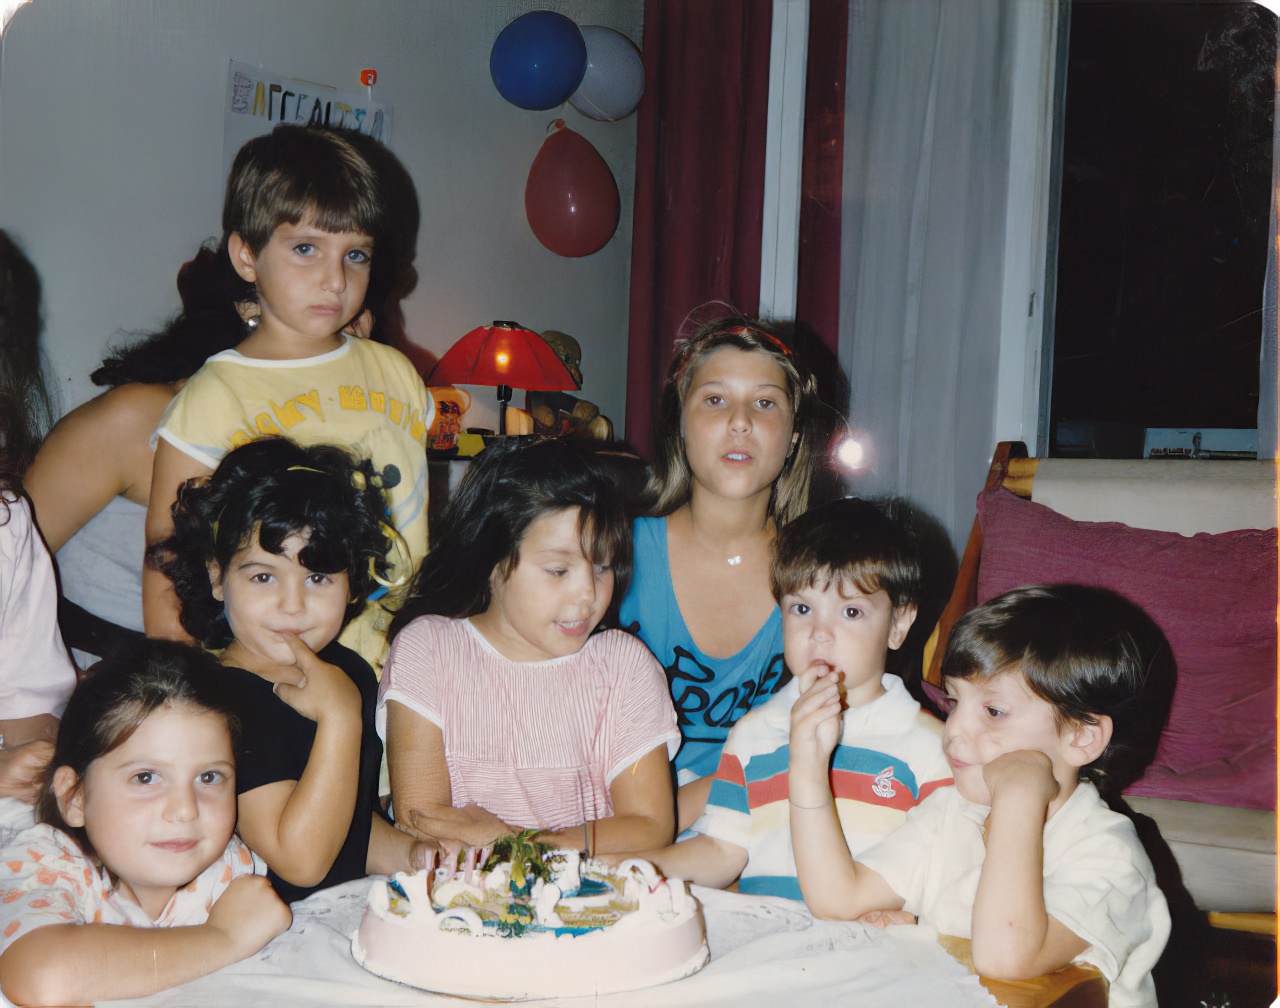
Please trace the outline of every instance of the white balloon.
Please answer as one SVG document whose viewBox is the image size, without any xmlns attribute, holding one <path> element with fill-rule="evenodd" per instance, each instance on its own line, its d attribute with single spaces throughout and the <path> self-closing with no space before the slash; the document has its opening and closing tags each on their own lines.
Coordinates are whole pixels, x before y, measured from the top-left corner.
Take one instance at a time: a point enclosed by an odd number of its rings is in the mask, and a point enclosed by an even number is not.
<svg viewBox="0 0 1280 1008">
<path fill-rule="evenodd" d="M 594 120 L 611 122 L 624 118 L 635 110 L 644 92 L 644 71 L 640 52 L 633 42 L 623 34 L 603 26 L 589 25 L 580 27 L 587 50 L 587 66 L 582 82 L 569 99 L 570 104 L 580 113 Z"/>
</svg>

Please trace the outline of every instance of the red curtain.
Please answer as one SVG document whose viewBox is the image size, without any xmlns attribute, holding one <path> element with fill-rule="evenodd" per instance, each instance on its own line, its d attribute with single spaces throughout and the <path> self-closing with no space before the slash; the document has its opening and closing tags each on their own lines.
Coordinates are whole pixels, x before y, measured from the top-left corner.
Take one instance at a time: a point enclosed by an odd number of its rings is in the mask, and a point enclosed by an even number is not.
<svg viewBox="0 0 1280 1008">
<path fill-rule="evenodd" d="M 759 310 L 760 256 L 772 0 L 646 0 L 643 45 L 646 91 L 638 112 L 628 359 L 627 440 L 644 455 L 649 454 L 654 413 L 674 342 L 691 311 L 717 300 L 750 315 Z M 818 336 L 834 359 L 838 344 L 841 195 L 848 0 L 810 0 L 796 322 Z"/>
<path fill-rule="evenodd" d="M 843 130 L 845 99 L 845 70 L 848 30 L 848 0 L 810 0 L 797 288 L 796 320 L 817 335 L 834 356 L 838 351 L 843 154 Z"/>
<path fill-rule="evenodd" d="M 772 0 L 646 0 L 642 48 L 647 90 L 638 110 L 626 422 L 627 441 L 648 456 L 653 416 L 674 341 L 689 313 L 710 301 L 720 301 L 751 315 L 759 306 L 761 229 Z"/>
</svg>

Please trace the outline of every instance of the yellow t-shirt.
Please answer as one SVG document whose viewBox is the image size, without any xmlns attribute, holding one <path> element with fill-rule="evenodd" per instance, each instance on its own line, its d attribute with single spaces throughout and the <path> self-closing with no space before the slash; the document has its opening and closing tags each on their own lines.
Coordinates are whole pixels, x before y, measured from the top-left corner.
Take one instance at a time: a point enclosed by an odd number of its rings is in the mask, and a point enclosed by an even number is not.
<svg viewBox="0 0 1280 1008">
<path fill-rule="evenodd" d="M 404 570 L 404 560 L 394 548 L 390 556 L 393 580 L 413 575 L 427 551 L 428 490 L 425 445 L 435 406 L 421 378 L 405 355 L 386 345 L 347 337 L 342 347 L 320 356 L 297 360 L 260 360 L 229 349 L 214 356 L 181 388 L 162 417 L 156 435 L 199 463 L 215 468 L 227 451 L 263 436 L 284 435 L 303 445 L 334 444 L 371 461 L 383 477 L 391 515 L 390 520 L 409 548 L 411 570 Z M 405 594 L 403 587 L 370 604 L 344 630 L 339 640 L 358 652 L 379 672 L 386 649 L 386 627 Z"/>
</svg>

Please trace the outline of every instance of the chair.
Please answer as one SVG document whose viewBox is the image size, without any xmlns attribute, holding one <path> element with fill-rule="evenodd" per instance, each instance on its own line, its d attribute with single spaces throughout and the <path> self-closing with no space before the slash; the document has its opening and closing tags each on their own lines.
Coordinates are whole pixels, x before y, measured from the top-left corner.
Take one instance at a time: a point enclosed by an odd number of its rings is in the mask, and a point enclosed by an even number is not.
<svg viewBox="0 0 1280 1008">
<path fill-rule="evenodd" d="M 1174 706 L 1161 748 L 1182 746 L 1175 758 L 1166 754 L 1125 796 L 1132 808 L 1154 820 L 1175 859 L 1188 893 L 1213 926 L 1275 935 L 1275 694 L 1276 648 L 1275 463 L 1258 461 L 1033 459 L 1020 442 L 1001 442 L 996 448 L 954 589 L 925 650 L 925 682 L 939 687 L 941 656 L 954 622 L 977 603 L 1021 582 L 1075 580 L 1114 588 L 1144 607 L 1169 637 L 1179 669 Z M 1198 589 L 1200 613 L 1163 610 L 1170 579 L 1184 577 Z M 1240 622 L 1210 641 L 1227 617 Z M 1217 746 L 1197 764 L 1195 746 Z M 1195 728 L 1205 729 L 1205 738 L 1187 740 Z"/>
</svg>

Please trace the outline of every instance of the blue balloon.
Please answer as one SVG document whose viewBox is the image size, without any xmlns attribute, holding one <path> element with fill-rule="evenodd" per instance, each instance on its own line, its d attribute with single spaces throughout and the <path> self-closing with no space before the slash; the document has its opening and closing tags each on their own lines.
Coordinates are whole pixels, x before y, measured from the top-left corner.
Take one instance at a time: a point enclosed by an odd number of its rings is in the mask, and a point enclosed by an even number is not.
<svg viewBox="0 0 1280 1008">
<path fill-rule="evenodd" d="M 576 23 L 566 16 L 552 11 L 538 10 L 521 15 L 505 27 L 495 40 L 490 57 L 490 72 L 496 88 L 505 99 L 518 107 L 533 110 L 546 110 L 562 104 L 581 84 L 587 65 L 586 43 Z"/>
</svg>

